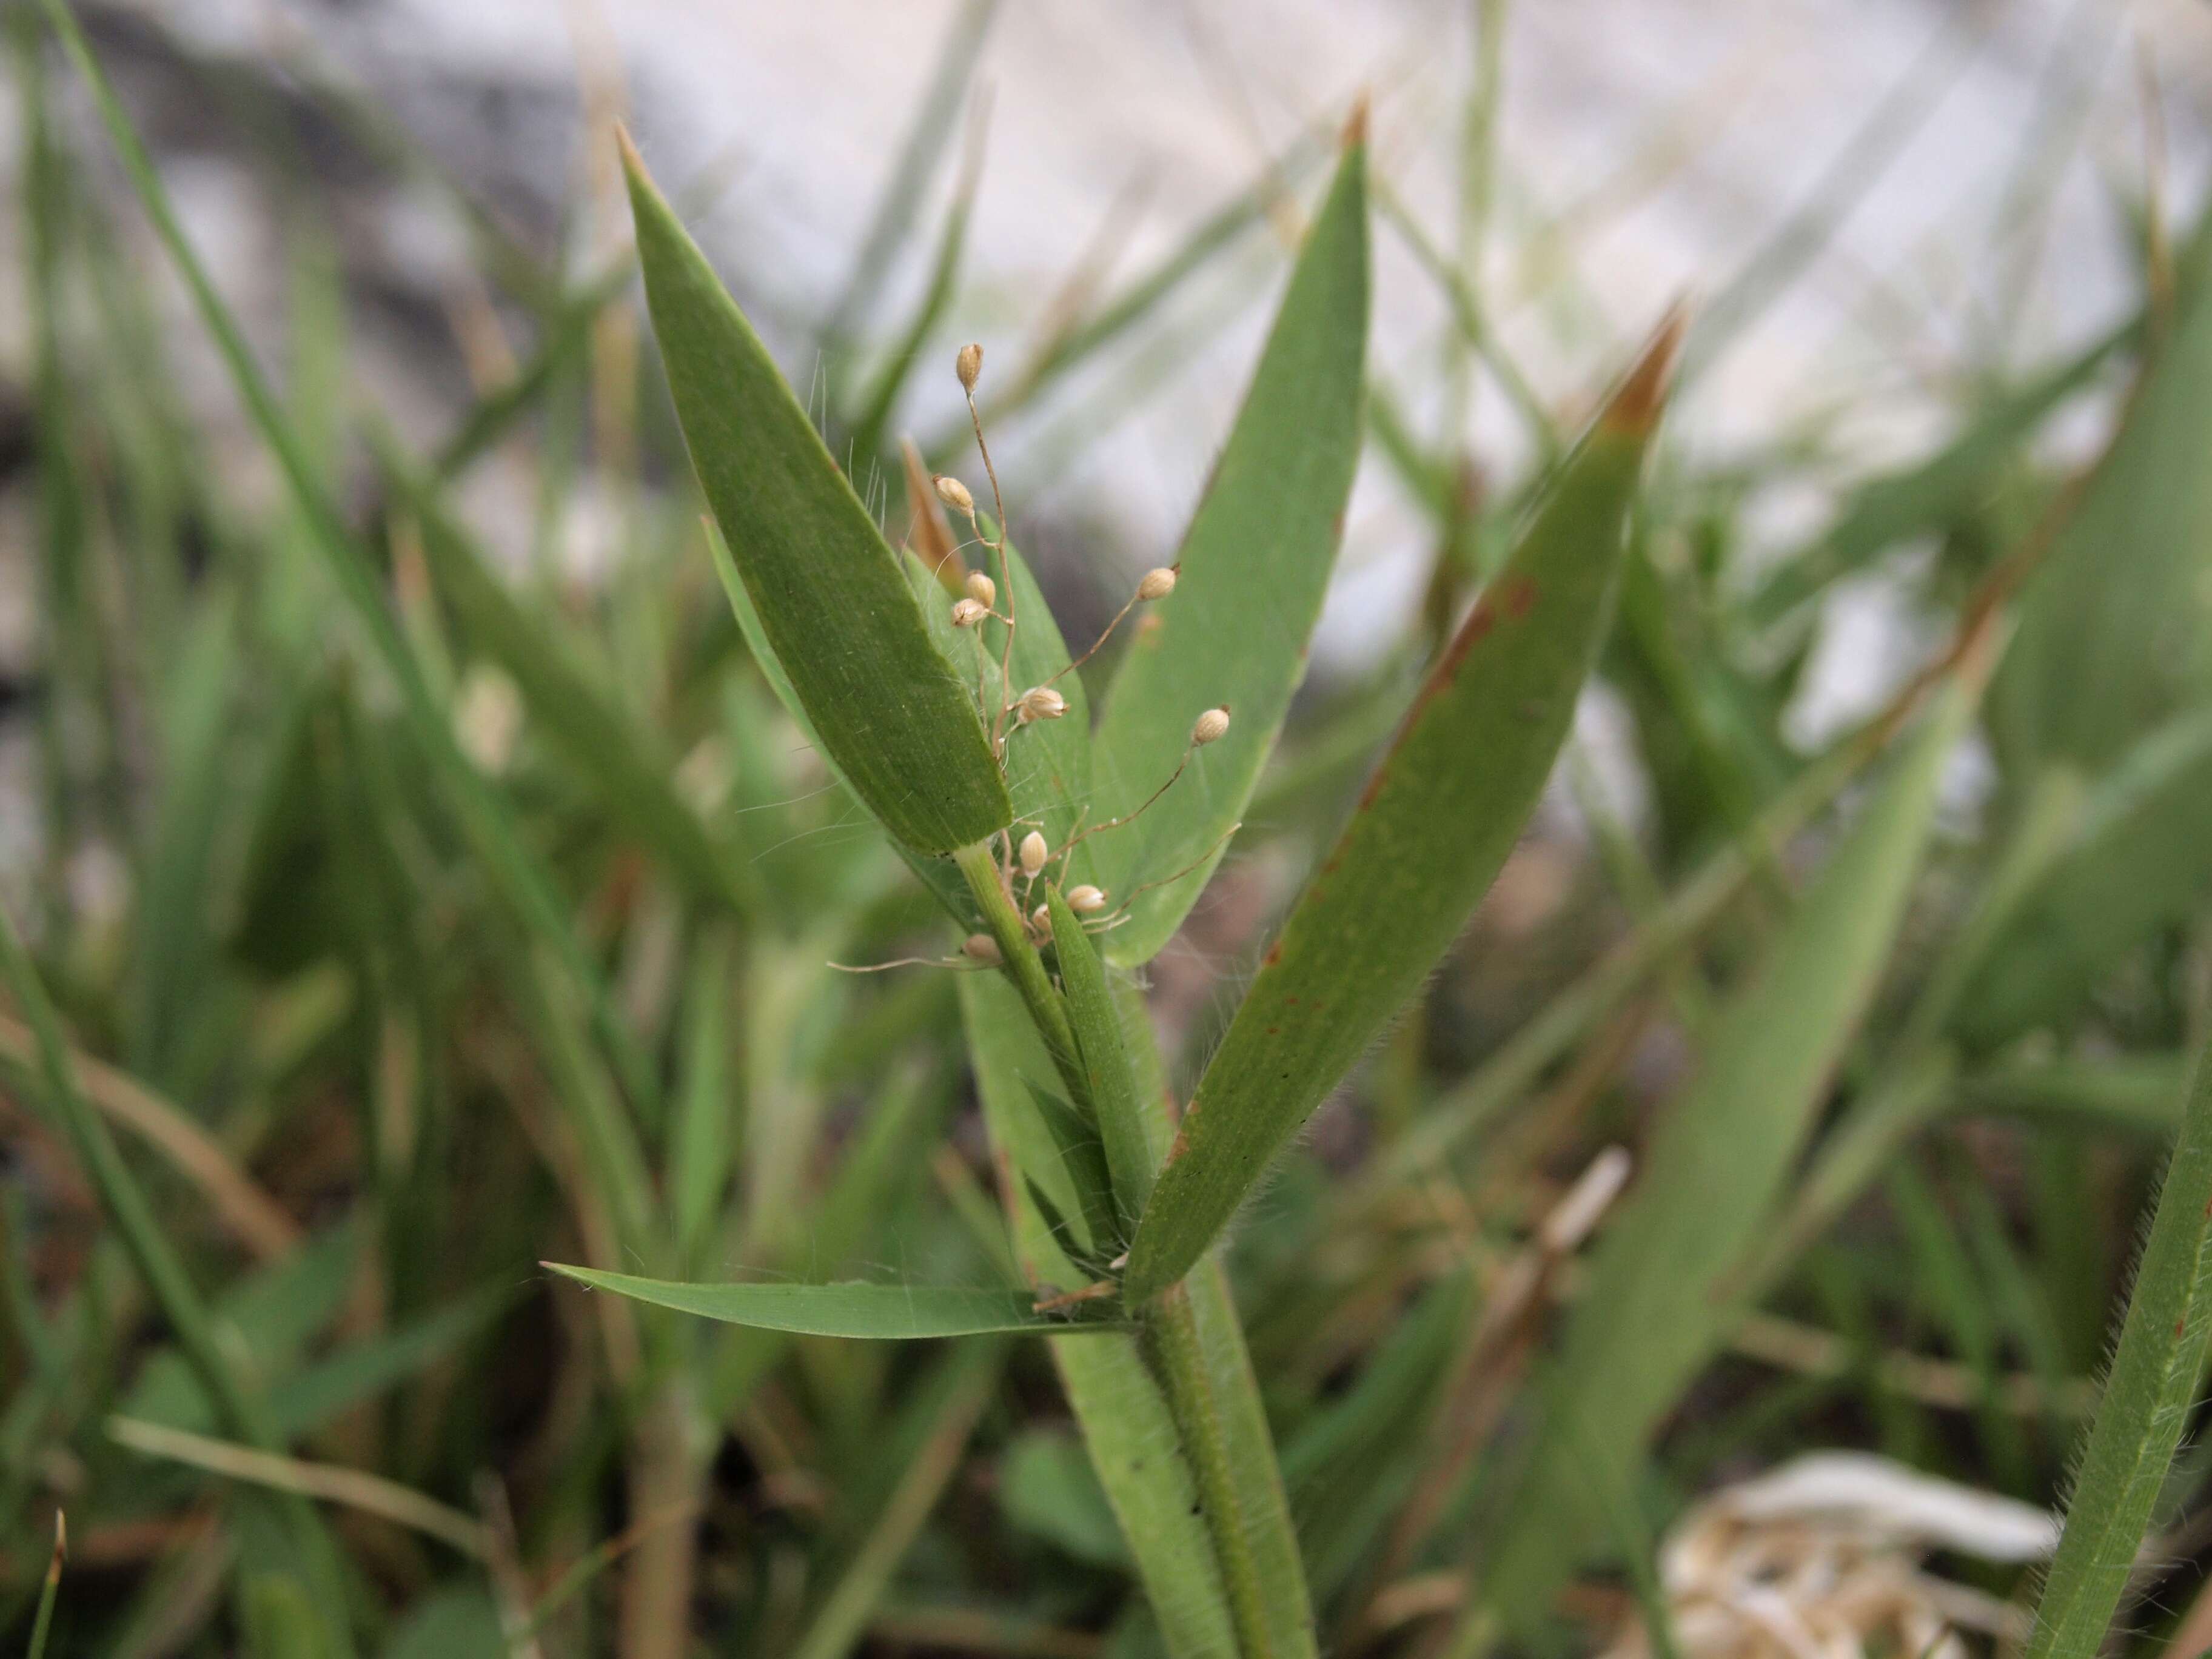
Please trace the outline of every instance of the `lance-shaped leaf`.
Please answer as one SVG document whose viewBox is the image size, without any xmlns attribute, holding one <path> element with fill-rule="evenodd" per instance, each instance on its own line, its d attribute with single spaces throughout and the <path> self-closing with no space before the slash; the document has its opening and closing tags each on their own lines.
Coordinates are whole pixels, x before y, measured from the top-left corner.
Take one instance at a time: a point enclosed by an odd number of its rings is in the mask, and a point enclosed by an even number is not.
<svg viewBox="0 0 2212 1659">
<path fill-rule="evenodd" d="M 2093 1659 L 2101 1650 L 2194 1404 L 2212 1335 L 2212 1069 L 2201 1058 L 2132 1291 L 2112 1364 L 2081 1461 L 2059 1546 L 2046 1579 L 2027 1652 L 2027 1659 Z"/>
<path fill-rule="evenodd" d="M 2212 218 L 2208 218 L 2182 263 L 2181 303 L 2129 404 L 2120 428 L 2023 598 L 2017 629 L 1990 692 L 1990 723 L 2001 757 L 2016 771 L 2038 760 L 2063 760 L 2094 777 L 2142 732 L 2212 693 L 2212 471 L 2201 460 L 2212 446 L 2212 285 L 2202 275 L 2212 243 Z"/>
<path fill-rule="evenodd" d="M 1545 783 L 1608 617 L 1642 456 L 1660 411 L 1676 330 L 1671 324 L 1650 349 L 1572 456 L 1512 556 L 1431 672 L 1352 817 L 1278 936 L 1201 1081 L 1135 1237 L 1124 1287 L 1133 1306 L 1181 1277 L 1212 1241 L 1275 1157 L 1436 963 L 1501 867 Z"/>
<path fill-rule="evenodd" d="M 899 842 L 922 852 L 945 853 L 980 841 L 1005 825 L 1012 813 L 1006 789 L 969 697 L 932 643 L 899 563 L 738 307 L 649 179 L 634 149 L 623 153 L 647 298 L 673 398 L 696 471 L 762 627 L 821 744 L 859 799 Z"/>
<path fill-rule="evenodd" d="M 1095 745 L 1096 823 L 1133 813 L 1178 767 L 1200 713 L 1226 704 L 1234 716 L 1226 736 L 1193 756 L 1185 774 L 1134 823 L 1097 836 L 1093 851 L 1103 883 L 1118 899 L 1145 882 L 1176 878 L 1137 896 L 1128 921 L 1107 938 L 1107 956 L 1123 965 L 1148 960 L 1165 945 L 1200 892 L 1228 833 L 1243 814 L 1298 683 L 1334 564 L 1358 452 L 1360 392 L 1369 301 L 1364 144 L 1355 137 L 1306 241 L 1241 411 L 1179 553 L 1180 580 L 1172 595 L 1147 607 L 1113 685 Z"/>
<path fill-rule="evenodd" d="M 1870 1001 L 1895 939 L 1934 813 L 1942 767 L 1973 709 L 1975 685 L 1954 682 L 1946 689 L 1886 781 L 1806 894 L 1771 951 L 1714 1023 L 1699 1078 L 1657 1129 L 1633 1194 L 1605 1233 L 1547 1389 L 1545 1415 L 1512 1506 L 1514 1522 L 1495 1558 L 1480 1602 L 1519 1627 L 1540 1614 L 1583 1553 L 1612 1534 L 1607 1496 L 1624 1492 L 1656 1425 L 1716 1351 L 1741 1301 L 1731 1288 L 1744 1253 L 1771 1223 L 1781 1192 L 1812 1128 L 1835 1066 Z"/>
<path fill-rule="evenodd" d="M 1027 1291 L 889 1284 L 693 1283 L 659 1280 L 549 1262 L 543 1266 L 592 1288 L 611 1291 L 639 1301 L 732 1324 L 806 1334 L 862 1339 L 903 1340 L 1013 1332 L 1058 1334 L 1121 1328 L 1113 1318 L 1034 1312 L 1035 1296 Z"/>
</svg>

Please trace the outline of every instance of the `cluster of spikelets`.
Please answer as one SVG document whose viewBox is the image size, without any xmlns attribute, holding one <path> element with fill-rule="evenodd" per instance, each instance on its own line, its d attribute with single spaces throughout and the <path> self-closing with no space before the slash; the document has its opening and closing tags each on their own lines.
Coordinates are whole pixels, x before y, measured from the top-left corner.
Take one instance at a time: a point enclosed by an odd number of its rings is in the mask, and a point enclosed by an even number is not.
<svg viewBox="0 0 2212 1659">
<path fill-rule="evenodd" d="M 1012 690 L 1011 665 L 1018 618 L 1011 584 L 1001 611 L 998 585 L 985 570 L 970 571 L 950 611 L 951 626 L 981 641 L 979 629 L 987 619 L 1001 623 L 1004 631 L 998 678 L 1002 690 L 988 728 L 992 750 L 1003 772 L 1011 737 L 1024 727 L 1066 717 L 1069 703 L 1055 684 L 1093 658 L 1137 607 L 1168 598 L 1177 586 L 1178 568 L 1161 565 L 1144 572 L 1132 594 L 1086 650 L 1044 681 L 1016 695 Z M 1048 908 L 1036 899 L 1036 886 L 1056 866 L 1064 871 L 1073 850 L 1088 837 L 1133 823 L 1180 779 L 1196 750 L 1218 740 L 1230 730 L 1231 710 L 1220 704 L 1197 715 L 1182 758 L 1169 777 L 1141 805 L 1126 815 L 1086 826 L 1079 820 L 1066 841 L 1054 848 L 1040 829 L 1030 828 L 1016 842 L 1012 827 L 1000 835 L 995 854 L 1001 887 L 1038 943 L 1051 937 Z M 939 473 L 931 480 L 939 500 L 966 520 L 977 545 L 988 548 L 1006 569 L 1006 515 L 974 392 L 982 368 L 982 347 L 973 343 L 961 348 L 955 363 L 993 497 L 994 534 L 986 535 L 973 491 L 957 477 Z M 1187 869 L 1127 893 L 1117 910 L 1105 890 L 1087 882 L 1074 884 L 1064 895 L 1067 906 L 1092 929 L 1115 926 L 1137 893 L 1190 873 Z M 1000 945 L 988 933 L 969 934 L 949 965 L 997 966 L 1003 958 Z"/>
</svg>

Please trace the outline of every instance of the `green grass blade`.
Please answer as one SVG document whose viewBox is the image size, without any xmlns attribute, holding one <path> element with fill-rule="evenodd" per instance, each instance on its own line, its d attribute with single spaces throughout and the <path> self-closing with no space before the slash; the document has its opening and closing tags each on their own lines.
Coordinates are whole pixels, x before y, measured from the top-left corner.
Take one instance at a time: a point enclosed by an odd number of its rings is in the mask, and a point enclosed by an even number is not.
<svg viewBox="0 0 2212 1659">
<path fill-rule="evenodd" d="M 106 1127 L 77 1088 L 60 1021 L 9 917 L 0 908 L 0 977 L 36 1037 L 50 1104 L 59 1117 L 103 1208 L 156 1304 L 173 1328 L 184 1356 L 233 1434 L 261 1449 L 276 1449 L 270 1413 L 239 1372 L 193 1280 Z M 290 1500 L 283 1507 L 300 1543 L 300 1555 L 315 1571 L 325 1593 L 337 1596 L 339 1568 L 329 1539 L 314 1511 L 302 1501 Z"/>
<path fill-rule="evenodd" d="M 2120 957 L 2165 925 L 2185 920 L 2212 880 L 2212 839 L 2203 830 L 2212 809 L 2212 708 L 2199 708 L 2177 715 L 2142 738 L 2082 795 L 2071 839 L 1990 947 L 1960 1000 L 1954 1024 L 1964 1039 L 1979 1048 L 1994 1048 L 2030 1027 L 2063 1018 L 2080 1004 Z M 2075 791 L 2083 781 L 2075 769 L 2062 763 L 2044 769 L 2039 792 Z"/>
<path fill-rule="evenodd" d="M 1006 387 L 984 401 L 981 410 L 987 428 L 994 429 L 1033 404 L 1082 364 L 1137 328 L 1182 288 L 1238 244 L 1247 233 L 1265 223 L 1269 208 L 1327 154 L 1321 133 L 1309 129 L 1262 168 L 1258 177 L 1196 226 L 1181 243 L 1091 314 L 1059 328 L 1014 374 Z M 970 424 L 963 417 L 921 446 L 926 455 L 940 465 L 970 441 Z M 1087 430 L 1095 431 L 1095 411 L 1086 407 L 1083 420 Z"/>
<path fill-rule="evenodd" d="M 1133 1306 L 1181 1277 L 1214 1239 L 1282 1148 L 1431 969 L 1503 865 L 1547 776 L 1606 625 L 1643 453 L 1660 410 L 1674 332 L 1670 328 L 1647 355 L 1565 468 L 1550 500 L 1424 686 L 1354 815 L 1279 935 L 1200 1085 L 1134 1240 L 1125 1285 Z"/>
<path fill-rule="evenodd" d="M 684 1060 L 680 1085 L 671 1103 L 674 1115 L 664 1163 L 672 1225 L 681 1249 L 689 1255 L 708 1243 L 708 1230 L 728 1188 L 735 1157 L 733 1115 L 737 1101 L 732 1022 L 733 941 L 726 927 L 706 932 L 690 961 L 683 1015 Z"/>
<path fill-rule="evenodd" d="M 693 896 L 735 904 L 750 902 L 697 816 L 670 782 L 676 768 L 647 732 L 563 649 L 553 630 L 532 616 L 493 573 L 424 480 L 386 446 L 386 475 L 414 519 L 434 581 L 460 623 L 463 635 L 512 677 L 538 726 L 593 789 L 594 799 L 629 830 Z"/>
<path fill-rule="evenodd" d="M 1180 1452 L 1175 1417 L 1133 1334 L 1051 1340 L 1054 1361 L 1092 1462 L 1173 1659 L 1238 1659 L 1239 1653 L 1211 1534 L 1202 1516 L 1189 1462 Z M 1017 991 L 996 976 L 965 974 L 958 981 L 965 1028 L 994 1152 L 1003 1159 L 1014 1156 L 1013 1136 L 1030 1109 L 1029 1081 L 1054 1077 L 1056 1069 L 1030 1027 Z M 1018 1255 L 1030 1281 L 1070 1286 L 1079 1277 L 1024 1193 L 1007 1193 Z"/>
<path fill-rule="evenodd" d="M 44 1659 L 67 1552 L 67 1534 L 65 1517 L 60 1510 L 56 1511 L 53 1548 L 40 1595 L 32 1632 L 25 1659 Z"/>
<path fill-rule="evenodd" d="M 2212 589 L 2203 574 L 2212 554 L 2212 471 L 2198 462 L 2212 447 L 2212 283 L 2186 286 L 2179 309 L 2155 350 L 2109 448 L 2021 601 L 2018 628 L 1990 692 L 1991 732 L 2008 769 L 2023 773 L 2040 760 L 2064 761 L 2094 777 L 2109 767 L 2142 732 L 2212 692 Z"/>
<path fill-rule="evenodd" d="M 2212 1335 L 2212 1065 L 2200 1060 L 2137 1272 L 2111 1369 L 2081 1462 L 2060 1542 L 2039 1603 L 2026 1659 L 2094 1659 L 2104 1642 L 2192 1407 Z"/>
<path fill-rule="evenodd" d="M 917 1404 L 931 1410 L 932 1420 L 915 1454 L 907 1462 L 880 1511 L 799 1641 L 789 1650 L 793 1659 L 843 1659 L 861 1640 L 869 1615 L 887 1593 L 894 1572 L 949 1483 L 1005 1365 L 1005 1344 L 973 1344 L 945 1358 L 934 1376 L 919 1386 Z"/>
<path fill-rule="evenodd" d="M 1107 956 L 1125 965 L 1151 959 L 1167 942 L 1195 899 L 1251 795 L 1304 667 L 1306 648 L 1329 581 L 1359 447 L 1361 385 L 1370 306 L 1364 143 L 1348 147 L 1327 201 L 1309 234 L 1242 410 L 1181 549 L 1178 586 L 1149 611 L 1115 678 L 1096 742 L 1097 822 L 1134 813 L 1176 770 L 1188 751 L 1193 723 L 1208 708 L 1229 706 L 1233 723 L 1221 740 L 1191 755 L 1184 775 L 1133 823 L 1095 838 L 1094 856 L 1108 890 L 1127 900 L 1139 884 L 1174 877 L 1134 898 L 1129 919 L 1109 937 Z"/>
<path fill-rule="evenodd" d="M 451 724 L 386 605 L 377 573 L 320 485 L 314 464 L 256 362 L 241 331 L 182 228 L 158 173 L 75 18 L 61 0 L 45 0 L 45 14 L 95 97 L 104 123 L 149 220 L 179 270 L 261 437 L 276 456 L 301 514 L 307 538 L 325 558 L 343 595 L 399 689 L 410 721 L 495 881 L 527 926 L 558 952 L 565 969 L 586 992 L 595 1029 L 622 1073 L 624 1086 L 640 1103 L 655 1099 L 653 1076 L 613 1008 L 602 976 L 583 951 L 550 878 L 526 847 L 498 800 L 457 746 Z"/>
<path fill-rule="evenodd" d="M 807 1334 L 860 1339 L 903 1340 L 1010 1332 L 1057 1334 L 1120 1328 L 1112 1319 L 1074 1318 L 1033 1311 L 1034 1295 L 1027 1291 L 878 1284 L 690 1284 L 647 1279 L 550 1262 L 542 1265 L 583 1284 L 655 1305 L 738 1325 Z"/>
<path fill-rule="evenodd" d="M 726 289 L 647 176 L 634 149 L 624 154 L 649 307 L 695 469 L 777 660 L 848 786 L 897 841 L 926 853 L 945 853 L 985 839 L 1012 816 L 1007 793 L 969 696 L 933 644 L 898 562 Z"/>
<path fill-rule="evenodd" d="M 1893 546 L 1922 534 L 1938 530 L 1990 492 L 2002 469 L 2015 462 L 2021 445 L 2062 404 L 2089 385 L 2118 352 L 2141 336 L 2140 317 L 2127 321 L 2023 384 L 1997 394 L 1941 450 L 1911 467 L 1870 480 L 1854 490 L 1840 514 L 1812 545 L 1791 557 L 1746 599 L 1742 614 L 1755 627 L 1770 626 Z"/>
<path fill-rule="evenodd" d="M 893 418 L 922 351 L 939 325 L 955 295 L 980 168 L 981 134 L 980 118 L 971 132 L 969 154 L 939 239 L 927 283 L 910 319 L 900 332 L 859 401 L 858 411 L 850 422 L 848 465 L 854 476 L 866 483 L 888 468 L 887 444 Z"/>
<path fill-rule="evenodd" d="M 1495 1612 L 1516 1629 L 1540 1617 L 1585 1552 L 1607 1536 L 1607 1517 L 1591 1494 L 1630 1476 L 1656 1424 L 1715 1351 L 1736 1304 L 1718 1291 L 1771 1213 L 1823 1100 L 1832 1072 L 1869 1003 L 1895 939 L 1935 810 L 1941 768 L 1972 714 L 1973 690 L 1957 682 L 1946 687 L 1882 787 L 1806 894 L 1770 953 L 1715 1022 L 1698 1079 L 1663 1121 L 1644 1158 L 1637 1187 L 1602 1237 L 1550 1382 L 1545 1419 L 1471 1622 Z"/>
<path fill-rule="evenodd" d="M 1000 0 L 965 0 L 942 45 L 928 87 L 902 143 L 896 164 L 885 180 L 847 282 L 821 328 L 820 349 L 834 360 L 845 342 L 864 326 L 902 246 L 913 233 L 918 211 L 945 151 Z"/>
<path fill-rule="evenodd" d="M 1141 1100 L 1118 1005 L 1095 946 L 1056 886 L 1047 894 L 1056 963 L 1079 1060 L 1091 1083 L 1091 1098 L 1110 1175 L 1114 1198 L 1123 1230 L 1141 1214 L 1168 1143 L 1161 1115 Z"/>
</svg>

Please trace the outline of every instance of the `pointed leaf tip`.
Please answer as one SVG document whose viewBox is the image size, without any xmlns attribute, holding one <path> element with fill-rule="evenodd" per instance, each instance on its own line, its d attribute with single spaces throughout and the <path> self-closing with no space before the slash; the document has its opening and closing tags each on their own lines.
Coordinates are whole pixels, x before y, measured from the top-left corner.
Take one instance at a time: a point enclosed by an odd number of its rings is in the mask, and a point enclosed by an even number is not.
<svg viewBox="0 0 2212 1659">
<path fill-rule="evenodd" d="M 1346 150 L 1361 148 L 1367 143 L 1370 110 L 1370 94 L 1364 88 L 1355 97 L 1341 132 L 1340 147 Z"/>
<path fill-rule="evenodd" d="M 632 137 L 626 123 L 617 121 L 615 128 L 616 140 L 625 169 L 636 178 L 650 182 L 649 175 L 642 157 Z"/>
<path fill-rule="evenodd" d="M 1688 323 L 1687 303 L 1677 301 L 1662 319 L 1638 359 L 1607 404 L 1601 421 L 1605 428 L 1634 437 L 1648 434 L 1656 423 L 1666 403 L 1675 360 Z"/>
</svg>

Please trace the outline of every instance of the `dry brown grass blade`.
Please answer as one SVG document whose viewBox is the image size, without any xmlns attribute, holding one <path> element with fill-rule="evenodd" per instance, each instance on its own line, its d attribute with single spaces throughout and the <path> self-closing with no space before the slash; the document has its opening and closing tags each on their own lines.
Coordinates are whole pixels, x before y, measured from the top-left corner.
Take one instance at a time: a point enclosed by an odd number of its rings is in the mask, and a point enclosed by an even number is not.
<svg viewBox="0 0 2212 1659">
<path fill-rule="evenodd" d="M 180 1110 L 126 1073 L 77 1052 L 71 1056 L 79 1086 L 99 1111 L 149 1145 L 205 1194 L 226 1227 L 256 1256 L 268 1261 L 286 1255 L 301 1242 L 302 1230 L 274 1199 L 239 1167 L 224 1147 Z M 27 1069 L 39 1063 L 35 1041 L 28 1029 L 9 1016 L 0 1015 L 0 1054 Z"/>
</svg>

